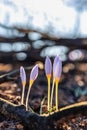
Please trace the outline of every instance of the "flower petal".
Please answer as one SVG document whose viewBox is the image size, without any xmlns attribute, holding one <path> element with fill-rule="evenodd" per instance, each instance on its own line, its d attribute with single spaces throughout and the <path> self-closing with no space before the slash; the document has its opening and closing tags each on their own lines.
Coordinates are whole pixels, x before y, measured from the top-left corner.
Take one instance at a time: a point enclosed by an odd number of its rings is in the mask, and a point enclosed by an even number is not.
<svg viewBox="0 0 87 130">
<path fill-rule="evenodd" d="M 57 55 L 54 61 L 53 68 L 53 76 L 55 79 L 59 79 L 61 77 L 62 69 L 62 63 L 58 56 Z"/>
<path fill-rule="evenodd" d="M 37 78 L 38 74 L 38 65 L 35 65 L 31 71 L 30 76 L 30 80 L 34 80 L 33 81 Z"/>
<path fill-rule="evenodd" d="M 47 55 L 45 62 L 45 71 L 46 75 L 51 75 L 52 71 L 52 64 L 50 59 Z"/>
<path fill-rule="evenodd" d="M 53 65 L 53 73 L 55 70 L 55 68 L 57 64 L 59 61 L 59 56 L 57 55 L 54 60 Z"/>
<path fill-rule="evenodd" d="M 26 84 L 26 74 L 23 66 L 21 66 L 20 69 L 20 77 L 23 84 L 25 82 Z"/>
</svg>

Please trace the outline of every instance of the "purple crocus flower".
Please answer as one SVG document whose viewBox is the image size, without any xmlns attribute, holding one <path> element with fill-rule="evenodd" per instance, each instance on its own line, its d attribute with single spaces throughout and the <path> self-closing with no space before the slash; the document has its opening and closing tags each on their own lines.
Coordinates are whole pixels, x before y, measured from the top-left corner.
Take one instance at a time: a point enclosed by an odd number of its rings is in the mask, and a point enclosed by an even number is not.
<svg viewBox="0 0 87 130">
<path fill-rule="evenodd" d="M 59 57 L 60 56 L 56 56 L 54 60 L 53 67 L 53 75 L 54 79 L 60 79 L 62 71 L 62 63 Z"/>
<path fill-rule="evenodd" d="M 30 76 L 30 82 L 32 82 L 37 78 L 38 74 L 38 65 L 35 65 L 31 71 Z"/>
<path fill-rule="evenodd" d="M 20 69 L 20 76 L 23 86 L 25 86 L 26 82 L 26 74 L 23 66 L 21 66 Z"/>
<path fill-rule="evenodd" d="M 55 70 L 55 68 L 59 60 L 59 56 L 57 55 L 54 60 L 53 65 L 53 73 Z"/>
<path fill-rule="evenodd" d="M 45 62 L 45 70 L 46 76 L 51 76 L 52 70 L 52 64 L 50 59 L 47 55 Z"/>
</svg>

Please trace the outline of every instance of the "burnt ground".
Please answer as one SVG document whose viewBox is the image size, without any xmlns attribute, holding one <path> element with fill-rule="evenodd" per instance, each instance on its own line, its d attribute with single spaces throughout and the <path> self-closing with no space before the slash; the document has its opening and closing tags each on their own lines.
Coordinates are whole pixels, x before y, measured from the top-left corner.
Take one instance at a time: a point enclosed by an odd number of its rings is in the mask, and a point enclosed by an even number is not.
<svg viewBox="0 0 87 130">
<path fill-rule="evenodd" d="M 59 106 L 60 108 L 74 103 L 83 101 L 87 101 L 87 63 L 68 63 L 63 66 L 63 72 L 60 83 L 59 84 Z M 30 107 L 37 113 L 39 114 L 40 112 L 41 101 L 42 101 L 44 97 L 48 97 L 47 96 L 47 81 L 44 72 L 44 70 L 40 70 L 39 75 L 33 86 L 31 90 L 29 102 Z M 19 76 L 19 74 L 18 73 L 15 77 L 16 81 L 6 82 L 0 84 L 0 97 L 5 99 L 15 104 L 20 104 L 21 98 L 21 94 L 22 88 Z M 73 115 L 67 119 L 65 120 L 61 120 L 60 122 L 56 122 L 56 128 L 53 129 L 67 130 L 86 130 L 87 128 L 87 116 L 78 114 L 77 116 Z M 1 114 L 0 115 L 0 130 L 26 130 L 28 129 L 24 127 L 22 123 L 18 122 L 18 121 L 7 118 Z M 6 65 L 2 64 L 4 65 L 0 65 L 1 74 L 7 73 L 5 72 L 11 70 L 12 70 L 16 68 L 19 68 L 19 65 L 15 66 L 15 67 L 11 65 Z M 26 87 L 25 100 L 26 98 L 27 91 L 28 87 L 29 73 L 27 70 L 27 83 Z M 44 103 L 45 106 L 47 103 L 47 98 L 46 98 Z M 43 111 L 45 111 L 44 109 L 43 107 Z"/>
</svg>

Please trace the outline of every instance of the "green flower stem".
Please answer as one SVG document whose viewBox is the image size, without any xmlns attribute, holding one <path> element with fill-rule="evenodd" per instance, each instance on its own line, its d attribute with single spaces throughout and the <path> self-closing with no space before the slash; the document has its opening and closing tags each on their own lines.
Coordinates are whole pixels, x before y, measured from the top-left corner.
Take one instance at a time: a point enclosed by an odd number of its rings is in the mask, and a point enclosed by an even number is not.
<svg viewBox="0 0 87 130">
<path fill-rule="evenodd" d="M 51 94 L 51 110 L 52 108 L 53 97 L 54 89 L 55 79 L 53 79 L 52 89 Z"/>
<path fill-rule="evenodd" d="M 55 96 L 56 109 L 57 112 L 58 110 L 58 80 L 56 80 L 55 83 L 56 83 Z"/>
<path fill-rule="evenodd" d="M 48 112 L 50 109 L 50 77 L 47 78 L 48 82 Z"/>
</svg>

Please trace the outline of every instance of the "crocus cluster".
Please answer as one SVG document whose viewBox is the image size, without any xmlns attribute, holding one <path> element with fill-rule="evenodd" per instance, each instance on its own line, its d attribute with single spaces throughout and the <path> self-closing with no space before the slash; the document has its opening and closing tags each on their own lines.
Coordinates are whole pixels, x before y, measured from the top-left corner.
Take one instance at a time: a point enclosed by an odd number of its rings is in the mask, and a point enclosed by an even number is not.
<svg viewBox="0 0 87 130">
<path fill-rule="evenodd" d="M 54 87 L 55 89 L 55 99 L 56 111 L 58 111 L 58 86 L 62 71 L 62 63 L 59 57 L 60 56 L 56 56 L 53 63 L 53 67 L 50 59 L 48 56 L 47 56 L 45 60 L 45 71 L 48 83 L 48 105 L 47 103 L 48 113 L 51 109 L 52 111 L 53 105 L 53 99 Z M 31 88 L 38 75 L 38 65 L 35 65 L 32 69 L 30 74 L 29 85 L 29 86 L 26 98 L 26 105 L 25 103 L 26 107 L 26 110 L 28 110 L 29 95 L 30 93 Z M 20 69 L 20 76 L 22 83 L 22 94 L 21 103 L 23 106 L 24 102 L 24 97 L 26 82 L 26 74 L 23 66 L 21 66 Z M 52 83 L 52 90 L 50 86 L 51 82 L 51 78 L 53 82 Z"/>
<path fill-rule="evenodd" d="M 35 65 L 32 69 L 30 75 L 29 86 L 27 95 L 26 100 L 26 110 L 28 110 L 28 103 L 30 91 L 32 86 L 38 75 L 38 65 Z M 24 95 L 26 82 L 26 74 L 23 66 L 21 66 L 20 69 L 20 76 L 22 83 L 22 89 L 23 87 L 22 92 L 21 105 L 25 104 L 24 103 Z"/>
<path fill-rule="evenodd" d="M 52 65 L 50 58 L 47 56 L 45 62 L 45 71 L 48 82 L 48 110 L 49 112 L 51 108 L 52 109 L 53 96 L 54 90 L 54 85 L 55 87 L 55 97 L 56 111 L 58 111 L 58 86 L 62 71 L 62 63 L 59 57 L 60 56 L 56 56 L 53 63 L 53 68 Z M 50 85 L 51 77 L 53 80 L 51 81 L 53 81 L 52 85 L 52 89 L 51 91 Z"/>
</svg>

